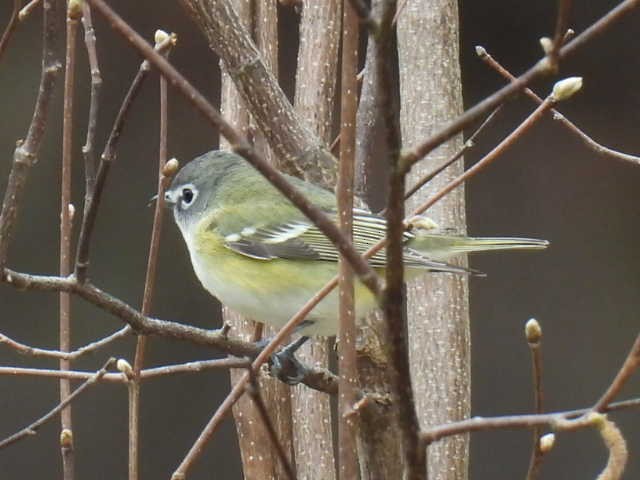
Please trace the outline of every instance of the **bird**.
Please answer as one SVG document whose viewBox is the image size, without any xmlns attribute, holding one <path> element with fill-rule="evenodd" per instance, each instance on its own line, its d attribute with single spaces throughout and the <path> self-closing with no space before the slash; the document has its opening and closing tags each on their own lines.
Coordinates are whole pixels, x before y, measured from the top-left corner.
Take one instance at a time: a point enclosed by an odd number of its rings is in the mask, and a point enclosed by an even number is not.
<svg viewBox="0 0 640 480">
<path fill-rule="evenodd" d="M 195 274 L 205 289 L 233 310 L 253 320 L 280 328 L 318 291 L 337 274 L 339 253 L 331 241 L 275 187 L 241 156 L 230 151 L 214 150 L 201 155 L 184 165 L 177 173 L 163 195 L 166 204 L 172 208 L 174 219 L 185 241 Z M 548 247 L 549 241 L 529 238 L 493 237 L 472 237 L 457 235 L 442 229 L 428 217 L 418 216 L 409 221 L 411 228 L 404 232 L 404 265 L 407 279 L 429 272 L 456 274 L 470 274 L 470 270 L 446 262 L 452 257 L 461 254 L 494 250 L 538 250 Z M 300 325 L 299 331 L 304 336 L 335 336 L 338 329 L 338 293 L 334 290 L 314 308 Z M 353 208 L 353 247 L 361 253 L 386 237 L 386 219 L 363 208 Z M 337 202 L 333 192 L 293 176 L 283 175 L 291 184 L 337 223 Z M 357 280 L 354 284 L 356 317 L 361 318 L 377 306 L 375 296 Z M 381 250 L 367 261 L 376 272 L 383 273 L 386 265 L 385 251 Z"/>
</svg>

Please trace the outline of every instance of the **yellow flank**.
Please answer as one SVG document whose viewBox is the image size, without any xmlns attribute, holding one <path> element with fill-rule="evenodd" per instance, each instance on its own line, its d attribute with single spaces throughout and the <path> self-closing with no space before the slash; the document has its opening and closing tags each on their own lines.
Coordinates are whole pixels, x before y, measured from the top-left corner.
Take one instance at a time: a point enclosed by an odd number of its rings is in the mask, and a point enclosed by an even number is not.
<svg viewBox="0 0 640 480">
<path fill-rule="evenodd" d="M 201 222 L 193 238 L 194 266 L 197 274 L 204 286 L 222 302 L 238 312 L 250 317 L 262 319 L 277 326 L 283 324 L 305 304 L 308 300 L 337 274 L 337 264 L 333 262 L 310 260 L 293 260 L 281 259 L 261 260 L 248 257 L 225 247 L 223 237 L 210 228 L 202 228 L 209 222 Z M 336 328 L 337 316 L 337 295 L 335 290 L 313 310 L 309 316 L 313 321 L 324 320 L 324 328 Z M 354 286 L 356 299 L 356 315 L 362 316 L 375 307 L 375 300 L 367 288 L 357 281 Z M 322 335 L 334 335 L 328 330 L 316 332 Z"/>
</svg>

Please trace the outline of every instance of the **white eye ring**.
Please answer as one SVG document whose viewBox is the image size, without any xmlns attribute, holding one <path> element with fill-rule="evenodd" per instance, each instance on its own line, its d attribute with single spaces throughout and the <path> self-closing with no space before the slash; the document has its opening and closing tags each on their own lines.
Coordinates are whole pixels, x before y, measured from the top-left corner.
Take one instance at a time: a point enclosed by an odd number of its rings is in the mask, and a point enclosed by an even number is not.
<svg viewBox="0 0 640 480">
<path fill-rule="evenodd" d="M 198 191 L 193 184 L 187 184 L 180 188 L 180 199 L 182 207 L 185 209 L 189 208 L 194 202 L 198 195 Z"/>
</svg>

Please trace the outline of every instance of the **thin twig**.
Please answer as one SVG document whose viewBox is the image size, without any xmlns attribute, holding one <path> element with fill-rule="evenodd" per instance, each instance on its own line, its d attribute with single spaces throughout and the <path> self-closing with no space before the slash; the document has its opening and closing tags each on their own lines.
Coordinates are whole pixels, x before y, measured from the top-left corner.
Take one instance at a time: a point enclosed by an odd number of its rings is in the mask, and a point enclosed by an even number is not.
<svg viewBox="0 0 640 480">
<path fill-rule="evenodd" d="M 206 37 L 208 45 L 219 57 L 253 119 L 263 134 L 274 154 L 274 158 L 279 168 L 318 184 L 326 182 L 331 185 L 335 185 L 337 166 L 336 160 L 326 149 L 323 141 L 309 129 L 296 113 L 251 37 L 249 31 L 243 24 L 233 5 L 234 0 L 179 0 L 183 7 L 196 22 Z M 222 128 L 218 133 L 229 139 Z M 258 5 L 265 2 L 250 2 Z"/>
<path fill-rule="evenodd" d="M 420 215 L 434 204 L 453 190 L 483 170 L 501 155 L 510 147 L 528 130 L 538 121 L 542 118 L 545 113 L 555 105 L 556 101 L 552 96 L 549 96 L 523 122 L 485 156 L 465 172 L 448 183 L 414 211 L 412 215 Z"/>
<path fill-rule="evenodd" d="M 93 352 L 102 347 L 131 333 L 131 328 L 127 325 L 110 335 L 72 351 L 68 352 L 57 350 L 42 349 L 30 346 L 16 341 L 1 333 L 0 334 L 0 343 L 5 344 L 19 353 L 35 357 L 43 357 L 68 360 L 72 361 L 88 353 Z"/>
<path fill-rule="evenodd" d="M 97 165 L 95 151 L 95 138 L 97 127 L 97 122 L 99 107 L 99 98 L 102 82 L 98 59 L 97 55 L 95 31 L 93 27 L 90 5 L 83 1 L 83 10 L 82 23 L 84 31 L 84 37 L 89 63 L 91 78 L 90 97 L 90 101 L 87 125 L 86 141 L 82 148 L 82 152 L 84 157 L 85 171 L 85 198 L 83 211 L 87 210 L 88 203 L 92 194 L 96 176 L 96 169 Z"/>
<path fill-rule="evenodd" d="M 51 0 L 45 0 L 43 27 L 43 41 L 42 70 L 38 95 L 32 119 L 28 129 L 26 139 L 18 141 L 14 152 L 12 168 L 8 179 L 0 214 L 0 279 L 2 275 L 2 270 L 6 263 L 10 241 L 13 235 L 19 207 L 22 203 L 22 199 L 31 166 L 36 163 L 39 150 L 41 146 L 45 131 L 50 103 L 54 93 L 56 80 L 61 69 L 61 64 L 57 54 L 57 47 L 59 31 L 59 24 L 64 10 L 58 1 Z"/>
<path fill-rule="evenodd" d="M 640 365 L 640 333 L 636 338 L 636 339 L 623 364 L 605 392 L 592 409 L 598 412 L 603 412 L 606 408 L 620 392 L 623 387 Z"/>
<path fill-rule="evenodd" d="M 150 63 L 145 60 L 141 64 L 124 98 L 115 120 L 102 154 L 90 200 L 86 208 L 81 226 L 75 265 L 75 274 L 79 281 L 84 282 L 87 278 L 91 239 L 102 194 L 110 168 L 115 158 L 117 145 L 123 129 L 127 116 L 150 69 Z M 161 52 L 170 47 L 174 40 L 170 37 L 156 47 L 156 52 Z M 141 39 L 142 42 L 147 43 Z"/>
<path fill-rule="evenodd" d="M 509 97 L 525 88 L 529 84 L 536 79 L 552 72 L 546 57 L 539 61 L 532 67 L 514 81 L 484 99 L 445 126 L 423 142 L 403 155 L 402 165 L 404 169 L 409 170 L 413 164 L 426 156 L 427 154 L 502 103 Z M 560 49 L 558 53 L 558 60 L 564 60 L 577 52 L 587 43 L 605 31 L 622 18 L 640 5 L 640 0 L 625 0 L 619 4 L 585 30 L 572 41 Z"/>
<path fill-rule="evenodd" d="M 592 407 L 582 409 L 541 414 L 532 414 L 490 417 L 475 417 L 434 427 L 422 432 L 421 439 L 425 446 L 450 436 L 472 432 L 505 429 L 511 430 L 524 429 L 531 429 L 535 427 L 549 427 L 555 430 L 559 425 L 561 430 L 584 426 L 579 424 L 565 425 L 565 421 L 585 417 L 588 413 L 593 411 Z M 601 413 L 640 408 L 640 397 L 613 404 Z"/>
<path fill-rule="evenodd" d="M 193 106 L 214 126 L 218 127 L 221 133 L 229 142 L 233 151 L 243 157 L 250 163 L 275 187 L 321 230 L 335 245 L 338 251 L 346 257 L 362 283 L 378 297 L 382 289 L 376 273 L 344 236 L 337 225 L 315 205 L 307 200 L 298 190 L 292 187 L 285 177 L 265 161 L 236 129 L 222 118 L 220 114 L 170 63 L 154 50 L 102 0 L 87 0 L 108 19 L 112 27 L 128 39 L 132 45 L 164 75 L 172 86 L 180 91 Z"/>
<path fill-rule="evenodd" d="M 352 409 L 355 403 L 358 378 L 357 372 L 356 339 L 353 272 L 348 262 L 340 255 L 339 264 L 339 316 L 338 349 L 339 386 L 338 407 L 338 452 L 339 478 L 346 479 L 357 478 L 359 470 L 356 443 L 356 419 Z M 352 239 L 355 147 L 357 100 L 357 82 L 359 30 L 357 14 L 353 7 L 356 2 L 345 0 L 343 4 L 342 35 L 340 139 L 340 159 L 337 189 L 337 199 L 340 227 L 347 238 Z"/>
<path fill-rule="evenodd" d="M 164 191 L 168 182 L 164 174 L 164 167 L 167 161 L 167 137 L 168 115 L 167 82 L 165 78 L 160 76 L 160 120 L 157 192 L 148 257 L 141 311 L 142 315 L 149 316 L 155 291 L 157 266 L 164 213 Z M 133 376 L 129 386 L 129 480 L 137 480 L 139 476 L 139 428 L 140 398 L 140 373 L 143 367 L 147 341 L 147 335 L 141 334 L 137 339 L 133 369 Z M 171 42 L 163 53 L 168 57 L 172 46 L 178 41 L 175 35 L 168 36 L 165 32 L 158 30 L 156 34 L 156 50 L 167 37 Z"/>
<path fill-rule="evenodd" d="M 62 160 L 61 173 L 59 271 L 61 276 L 66 276 L 71 273 L 72 243 L 71 237 L 74 208 L 71 201 L 73 131 L 74 127 L 73 107 L 74 103 L 75 85 L 76 44 L 79 21 L 82 12 L 79 2 L 68 2 L 66 21 L 66 52 L 63 111 Z M 61 412 L 61 426 L 60 445 L 62 458 L 63 476 L 64 480 L 73 480 L 75 469 L 72 414 L 71 406 L 69 403 Z M 71 294 L 67 292 L 59 292 L 59 345 L 60 351 L 67 352 L 71 349 Z M 60 379 L 60 400 L 62 404 L 71 393 L 71 382 L 67 379 Z M 66 359 L 60 359 L 59 364 L 62 371 L 71 369 L 71 362 Z"/>
<path fill-rule="evenodd" d="M 544 410 L 544 393 L 542 381 L 542 331 L 540 325 L 535 319 L 531 319 L 526 323 L 525 332 L 528 346 L 531 354 L 532 364 L 532 379 L 534 394 L 534 410 L 536 414 L 541 414 Z M 538 476 L 541 464 L 544 453 L 541 448 L 540 444 L 540 440 L 542 433 L 542 428 L 539 426 L 533 428 L 533 443 L 526 480 L 535 480 Z"/>
<path fill-rule="evenodd" d="M 8 23 L 0 39 L 0 59 L 1 59 L 8 45 L 10 39 L 17 26 L 18 22 L 18 13 L 20 9 L 21 0 L 14 0 L 14 5 L 12 13 Z"/>
<path fill-rule="evenodd" d="M 145 380 L 172 375 L 188 373 L 188 374 L 199 373 L 206 370 L 213 369 L 246 368 L 250 365 L 249 361 L 245 359 L 231 357 L 228 358 L 189 362 L 181 364 L 163 366 L 146 369 L 140 372 L 140 379 Z M 96 372 L 90 372 L 70 370 L 63 371 L 59 370 L 2 366 L 0 369 L 0 375 L 5 376 L 31 376 L 49 378 L 62 378 L 72 380 L 87 380 L 94 376 Z M 131 381 L 127 376 L 121 373 L 107 373 L 96 381 L 115 383 L 127 383 Z"/>
<path fill-rule="evenodd" d="M 592 150 L 599 155 L 629 162 L 640 166 L 640 157 L 614 150 L 603 145 L 595 141 L 569 120 L 556 109 L 552 109 L 552 118 L 557 121 L 580 139 L 584 145 Z M 484 62 L 505 78 L 511 81 L 515 81 L 516 77 L 511 74 L 508 70 L 497 61 L 482 47 L 476 47 L 477 54 Z M 523 92 L 537 103 L 542 103 L 543 100 L 530 89 L 526 88 Z"/>
<path fill-rule="evenodd" d="M 392 25 L 396 25 L 399 17 L 406 6 L 408 2 L 408 0 L 400 0 L 397 5 L 397 7 L 392 21 Z"/>
<path fill-rule="evenodd" d="M 254 403 L 271 441 L 275 449 L 284 471 L 287 476 L 290 480 L 295 480 L 296 476 L 282 444 L 279 440 L 272 421 L 269 416 L 269 413 L 260 392 L 259 382 L 258 381 L 255 374 L 251 373 L 249 385 L 247 387 L 247 391 Z"/>
<path fill-rule="evenodd" d="M 80 283 L 72 276 L 64 277 L 33 275 L 14 271 L 4 268 L 4 282 L 21 290 L 33 290 L 59 292 L 64 291 L 73 293 L 92 304 L 124 321 L 136 332 L 187 341 L 196 344 L 211 347 L 238 357 L 255 357 L 262 351 L 256 344 L 245 342 L 228 337 L 227 329 L 207 330 L 191 326 L 178 322 L 173 322 L 146 317 L 129 305 L 103 291 L 89 282 Z M 337 377 L 325 369 L 306 367 L 309 371 L 300 382 L 312 388 L 329 393 L 337 393 Z M 293 320 L 298 323 L 331 289 L 327 287 L 313 299 L 313 304 L 309 303 L 301 314 Z M 270 346 L 268 355 L 261 359 L 261 364 L 271 355 L 286 336 L 290 334 L 294 327 L 291 322 L 286 333 L 274 338 L 274 343 Z M 332 288 L 338 283 L 336 278 Z"/>
<path fill-rule="evenodd" d="M 18 15 L 19 22 L 20 21 L 24 21 L 30 14 L 38 5 L 42 1 L 40 0 L 31 0 L 30 2 L 21 9 Z"/>
<path fill-rule="evenodd" d="M 420 448 L 418 438 L 419 424 L 414 400 L 410 369 L 404 310 L 404 244 L 403 235 L 405 231 L 404 214 L 404 199 L 407 170 L 402 169 L 400 153 L 401 144 L 397 110 L 398 105 L 392 101 L 392 90 L 393 86 L 391 65 L 394 60 L 393 49 L 394 29 L 392 23 L 397 3 L 392 0 L 384 1 L 379 31 L 375 38 L 378 48 L 375 66 L 380 87 L 382 109 L 385 115 L 386 139 L 390 171 L 388 201 L 386 213 L 387 227 L 387 246 L 386 287 L 384 293 L 383 314 L 390 341 L 388 346 L 391 360 L 391 387 L 398 405 L 399 424 L 402 434 L 406 478 L 413 480 L 425 479 L 426 474 L 426 449 Z"/>
<path fill-rule="evenodd" d="M 414 186 L 409 189 L 405 195 L 405 200 L 409 198 L 422 188 L 425 185 L 447 168 L 458 160 L 474 146 L 475 146 L 475 140 L 486 127 L 491 124 L 491 123 L 502 109 L 503 105 L 499 105 L 496 109 L 491 112 L 487 117 L 466 141 L 463 146 L 440 166 L 430 172 L 418 181 Z"/>
<path fill-rule="evenodd" d="M 242 395 L 251 374 L 248 372 L 241 378 L 237 382 L 215 412 L 171 477 L 174 480 L 185 478 L 187 472 L 201 453 L 203 448 L 217 430 L 234 405 Z M 260 366 L 266 362 L 280 345 L 291 335 L 296 327 L 326 295 L 337 286 L 338 281 L 336 277 L 310 299 L 302 307 L 278 332 L 260 352 L 252 363 L 251 370 L 255 373 L 259 370 Z"/>
<path fill-rule="evenodd" d="M 85 390 L 97 382 L 116 361 L 112 358 L 106 362 L 102 368 L 95 373 L 54 408 L 46 414 L 23 429 L 16 433 L 0 441 L 0 449 L 8 446 L 28 436 L 35 435 L 38 429 L 49 420 L 56 417 L 58 413 L 68 405 L 79 395 Z"/>
<path fill-rule="evenodd" d="M 568 31 L 568 24 L 573 0 L 558 0 L 558 13 L 557 13 L 555 29 L 550 51 L 546 52 L 551 66 L 554 70 L 558 70 L 558 58 L 559 50 L 565 42 L 566 35 Z"/>
</svg>

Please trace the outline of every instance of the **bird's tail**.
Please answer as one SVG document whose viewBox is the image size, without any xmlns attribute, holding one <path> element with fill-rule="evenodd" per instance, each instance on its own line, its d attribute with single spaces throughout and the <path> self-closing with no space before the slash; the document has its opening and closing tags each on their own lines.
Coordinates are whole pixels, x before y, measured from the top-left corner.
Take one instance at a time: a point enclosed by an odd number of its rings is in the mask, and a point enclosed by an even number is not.
<svg viewBox="0 0 640 480">
<path fill-rule="evenodd" d="M 410 241 L 409 246 L 431 259 L 443 261 L 460 254 L 496 250 L 509 250 L 513 249 L 524 250 L 535 250 L 544 249 L 550 244 L 546 240 L 523 238 L 501 237 L 469 237 L 428 233 L 421 232 L 418 230 L 415 237 Z"/>
</svg>

